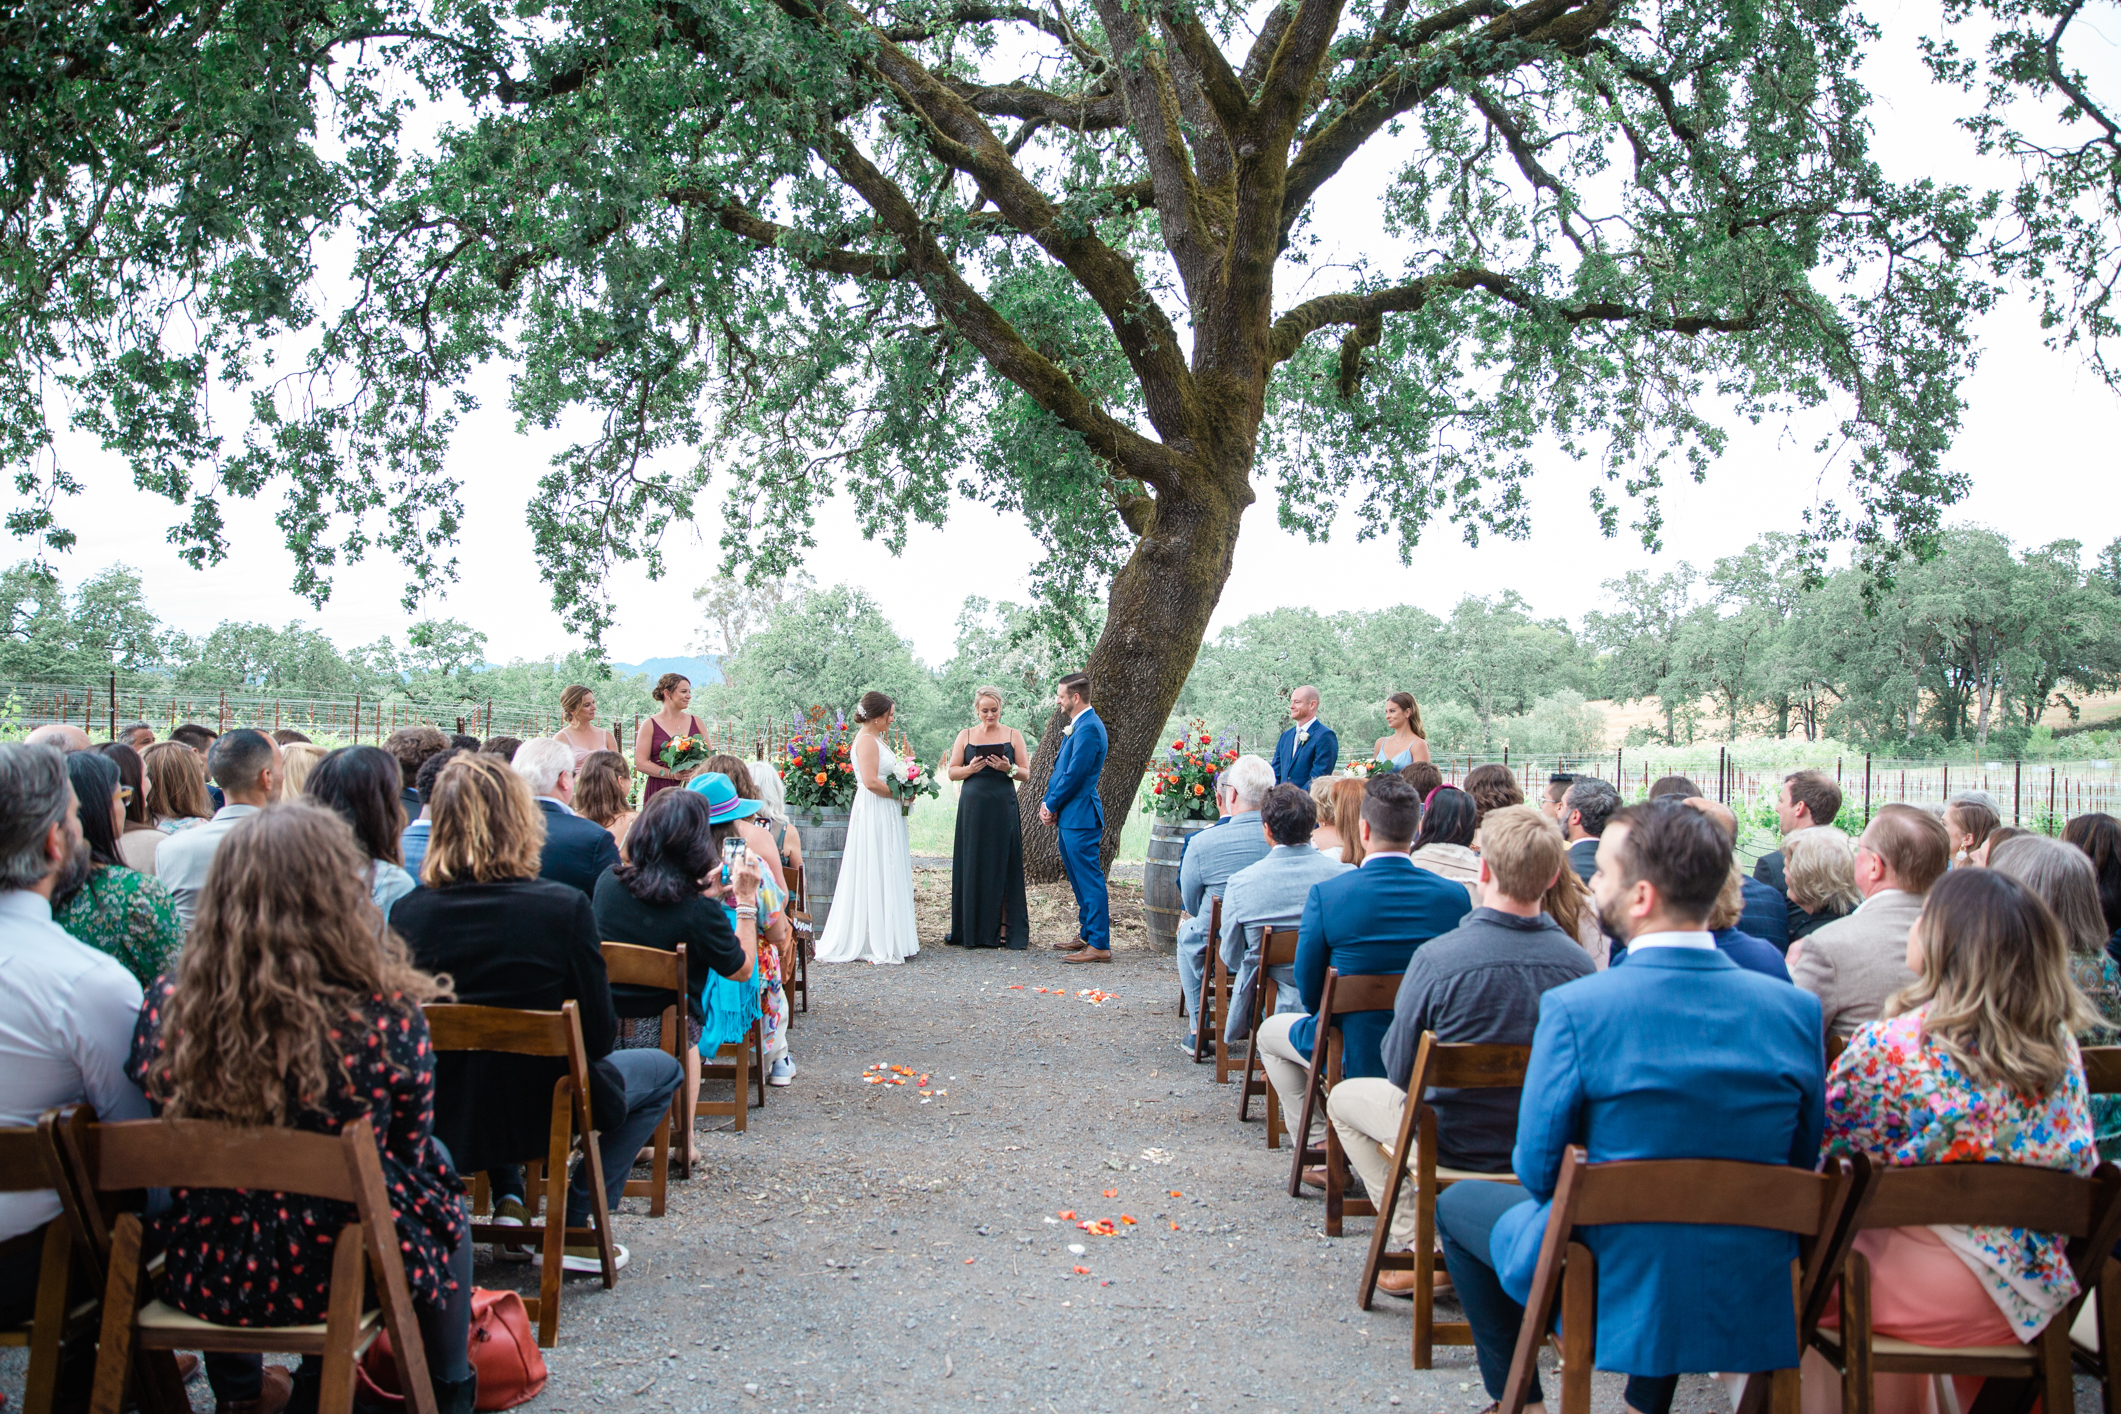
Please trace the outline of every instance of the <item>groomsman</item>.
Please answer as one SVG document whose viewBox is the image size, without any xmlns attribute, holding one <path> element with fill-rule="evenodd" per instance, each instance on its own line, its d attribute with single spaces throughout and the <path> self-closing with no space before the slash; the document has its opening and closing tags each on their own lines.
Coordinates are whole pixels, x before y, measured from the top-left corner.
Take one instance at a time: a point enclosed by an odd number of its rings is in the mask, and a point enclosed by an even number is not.
<svg viewBox="0 0 2121 1414">
<path fill-rule="evenodd" d="M 1059 851 L 1078 905 L 1079 933 L 1075 941 L 1055 945 L 1064 952 L 1063 963 L 1111 962 L 1108 893 L 1101 861 L 1101 842 L 1105 821 L 1098 787 L 1108 748 L 1106 729 L 1089 703 L 1090 679 L 1080 672 L 1062 678 L 1057 686 L 1057 705 L 1070 716 L 1041 807 L 1041 820 L 1057 827 Z"/>
<path fill-rule="evenodd" d="M 1313 778 L 1331 775 L 1337 767 L 1338 755 L 1337 735 L 1317 718 L 1321 698 L 1315 686 L 1300 686 L 1292 693 L 1290 701 L 1291 725 L 1279 739 L 1272 762 L 1276 783 L 1288 783 L 1307 790 Z"/>
</svg>

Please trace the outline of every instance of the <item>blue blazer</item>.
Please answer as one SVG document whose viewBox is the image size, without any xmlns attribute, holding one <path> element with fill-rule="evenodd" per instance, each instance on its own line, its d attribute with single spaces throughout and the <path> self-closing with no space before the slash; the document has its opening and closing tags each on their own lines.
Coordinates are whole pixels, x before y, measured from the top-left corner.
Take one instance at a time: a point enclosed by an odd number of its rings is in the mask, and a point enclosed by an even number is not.
<svg viewBox="0 0 2121 1414">
<path fill-rule="evenodd" d="M 554 801 L 539 798 L 538 803 L 545 816 L 546 836 L 541 855 L 540 877 L 576 887 L 593 900 L 597 878 L 621 860 L 611 831 L 561 807 Z"/>
<path fill-rule="evenodd" d="M 1085 710 L 1074 722 L 1073 730 L 1064 738 L 1051 773 L 1043 804 L 1055 813 L 1060 830 L 1103 830 L 1105 822 L 1098 786 L 1108 749 L 1107 731 L 1093 708 Z"/>
<path fill-rule="evenodd" d="M 1306 1015 L 1291 1028 L 1290 1041 L 1308 1059 L 1313 1048 L 1326 971 L 1335 968 L 1342 976 L 1403 974 L 1418 945 L 1455 928 L 1473 906 L 1464 886 L 1400 858 L 1380 858 L 1312 886 L 1303 908 L 1294 970 Z M 1381 1077 L 1387 1074 L 1380 1050 L 1394 1013 L 1388 1009 L 1351 1014 L 1341 1020 L 1343 1077 Z"/>
<path fill-rule="evenodd" d="M 1789 904 L 1784 894 L 1758 878 L 1743 877 L 1743 909 L 1736 926 L 1738 931 L 1760 940 L 1768 945 L 1779 955 L 1786 955 L 1791 942 L 1788 924 Z"/>
<path fill-rule="evenodd" d="M 1520 1303 L 1527 1298 L 1565 1147 L 1581 1143 L 1592 1162 L 1638 1159 L 1709 1158 L 1815 1167 L 1823 1128 L 1824 1057 L 1819 1003 L 1811 994 L 1742 969 L 1721 951 L 1659 948 L 1636 951 L 1626 964 L 1545 992 L 1522 1096 L 1513 1168 L 1534 1200 L 1506 1211 L 1493 1229 L 1491 1250 L 1502 1285 Z M 1798 1253 L 1794 1236 L 1752 1229 L 1686 1225 L 1608 1225 L 1581 1230 L 1598 1263 L 1597 1368 L 1647 1376 L 1706 1371 L 1762 1371 L 1798 1364 L 1789 1264 Z"/>
<path fill-rule="evenodd" d="M 1292 725 L 1280 736 L 1272 761 L 1276 782 L 1293 784 L 1306 789 L 1315 777 L 1331 775 L 1336 770 L 1339 751 L 1336 733 L 1315 718 L 1310 725 L 1306 742 L 1300 748 L 1296 742 L 1297 728 Z"/>
</svg>

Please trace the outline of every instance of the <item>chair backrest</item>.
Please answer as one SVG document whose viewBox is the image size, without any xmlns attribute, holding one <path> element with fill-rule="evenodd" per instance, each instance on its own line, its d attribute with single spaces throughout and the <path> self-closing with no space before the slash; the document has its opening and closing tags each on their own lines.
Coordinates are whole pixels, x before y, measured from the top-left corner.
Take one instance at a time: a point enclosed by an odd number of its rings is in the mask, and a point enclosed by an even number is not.
<svg viewBox="0 0 2121 1414">
<path fill-rule="evenodd" d="M 784 865 L 784 871 L 788 881 L 788 891 L 791 908 L 798 912 L 808 912 L 806 881 L 804 866 L 799 865 Z"/>
<path fill-rule="evenodd" d="M 609 941 L 600 944 L 610 983 L 617 985 L 633 985 L 685 992 L 688 984 L 683 944 L 678 944 L 674 951 Z"/>
<path fill-rule="evenodd" d="M 2100 1186 L 2097 1178 L 2083 1178 L 2061 1170 L 1993 1163 L 1959 1163 L 1878 1168 L 1856 1217 L 1860 1229 L 1929 1225 L 2007 1226 L 2080 1238 L 2091 1235 L 2099 1218 Z"/>
<path fill-rule="evenodd" d="M 2088 1091 L 2093 1094 L 2106 1094 L 2121 1093 L 2121 1046 L 2081 1048 L 2081 1052 Z"/>
<path fill-rule="evenodd" d="M 1522 1088 L 1531 1050 L 1530 1046 L 1439 1042 L 1433 1032 L 1423 1032 L 1409 1092 L 1418 1095 L 1433 1087 L 1463 1089 L 1486 1088 Z"/>
<path fill-rule="evenodd" d="M 531 1011 L 458 1004 L 429 1004 L 423 1007 L 435 1052 L 490 1051 L 530 1056 L 561 1057 L 569 1055 L 570 1033 L 579 1033 L 574 1021 L 575 1003 L 567 1000 L 559 1011 Z"/>
<path fill-rule="evenodd" d="M 1262 935 L 1260 964 L 1262 968 L 1274 966 L 1292 966 L 1295 961 L 1300 931 L 1295 928 L 1269 928 Z"/>
<path fill-rule="evenodd" d="M 1752 1227 L 1816 1237 L 1830 1225 L 1835 1184 L 1829 1176 L 1783 1165 L 1720 1160 L 1682 1159 L 1589 1164 L 1581 1147 L 1570 1147 L 1564 1161 L 1564 1182 L 1574 1173 L 1572 1221 L 1577 1225 L 1675 1223 Z M 1564 1190 L 1557 1184 L 1557 1207 L 1563 1203 Z"/>
<path fill-rule="evenodd" d="M 370 1120 L 364 1116 L 347 1122 L 336 1135 L 269 1126 L 242 1126 L 207 1120 L 163 1119 L 93 1124 L 80 1130 L 81 1181 L 92 1192 L 189 1187 L 283 1192 L 361 1204 L 366 1170 L 372 1169 L 380 1195 L 381 1170 Z"/>
<path fill-rule="evenodd" d="M 55 1188 L 57 1184 L 49 1165 L 50 1141 L 39 1129 L 27 1127 L 0 1127 L 0 1193 L 36 1191 Z"/>
<path fill-rule="evenodd" d="M 1359 1012 L 1393 1010 L 1402 974 L 1341 976 L 1336 969 L 1328 968 L 1318 1015 L 1324 1020 Z"/>
</svg>

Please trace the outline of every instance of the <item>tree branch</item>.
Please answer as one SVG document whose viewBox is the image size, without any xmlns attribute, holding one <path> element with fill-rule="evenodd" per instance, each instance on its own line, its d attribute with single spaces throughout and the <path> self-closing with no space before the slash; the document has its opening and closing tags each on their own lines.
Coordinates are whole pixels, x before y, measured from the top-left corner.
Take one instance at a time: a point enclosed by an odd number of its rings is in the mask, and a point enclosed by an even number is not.
<svg viewBox="0 0 2121 1414">
<path fill-rule="evenodd" d="M 1154 187 L 1163 236 L 1191 302 L 1196 306 L 1211 282 L 1218 254 L 1201 187 L 1186 144 L 1179 100 L 1169 67 L 1148 40 L 1138 13 L 1127 0 L 1097 0 L 1098 14 L 1113 45 L 1122 95 Z"/>
<path fill-rule="evenodd" d="M 1166 11 L 1162 17 L 1163 25 L 1180 51 L 1199 76 L 1201 90 L 1224 134 L 1234 144 L 1251 115 L 1247 94 L 1219 48 L 1193 13 Z"/>
<path fill-rule="evenodd" d="M 946 77 L 944 84 L 981 116 L 1037 120 L 1078 132 L 1112 131 L 1126 126 L 1126 111 L 1119 94 L 1108 90 L 1081 95 L 1056 94 L 1020 83 L 991 87 Z"/>
<path fill-rule="evenodd" d="M 813 234 L 767 220 L 714 190 L 678 186 L 665 191 L 665 198 L 675 205 L 702 207 L 724 228 L 761 248 L 779 251 L 809 269 L 823 273 L 863 279 L 896 280 L 912 276 L 912 263 L 906 255 L 868 254 L 832 247 Z"/>
</svg>

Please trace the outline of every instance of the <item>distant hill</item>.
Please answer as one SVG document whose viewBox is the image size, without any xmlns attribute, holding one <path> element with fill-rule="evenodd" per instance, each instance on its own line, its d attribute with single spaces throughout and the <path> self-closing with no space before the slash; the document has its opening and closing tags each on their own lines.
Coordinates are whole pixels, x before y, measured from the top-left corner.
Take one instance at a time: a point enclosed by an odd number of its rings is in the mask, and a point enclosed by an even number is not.
<svg viewBox="0 0 2121 1414">
<path fill-rule="evenodd" d="M 696 686 L 723 682 L 723 676 L 716 658 L 706 656 L 655 657 L 639 663 L 613 663 L 609 665 L 616 675 L 645 675 L 652 681 L 668 671 L 684 674 Z"/>
</svg>

